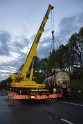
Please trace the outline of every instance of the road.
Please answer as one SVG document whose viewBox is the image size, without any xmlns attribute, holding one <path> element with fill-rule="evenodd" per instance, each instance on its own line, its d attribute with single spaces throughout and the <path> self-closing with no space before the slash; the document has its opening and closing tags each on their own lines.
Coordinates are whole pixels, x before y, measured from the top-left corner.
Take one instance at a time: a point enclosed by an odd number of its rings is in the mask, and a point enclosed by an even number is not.
<svg viewBox="0 0 83 124">
<path fill-rule="evenodd" d="M 77 102 L 69 101 L 62 101 L 52 100 L 48 100 L 44 102 L 40 102 L 28 101 L 14 101 L 14 105 L 11 104 L 11 100 L 8 100 L 8 97 L 4 95 L 0 95 L 0 124 L 83 124 L 83 106 L 82 102 L 81 104 Z"/>
</svg>

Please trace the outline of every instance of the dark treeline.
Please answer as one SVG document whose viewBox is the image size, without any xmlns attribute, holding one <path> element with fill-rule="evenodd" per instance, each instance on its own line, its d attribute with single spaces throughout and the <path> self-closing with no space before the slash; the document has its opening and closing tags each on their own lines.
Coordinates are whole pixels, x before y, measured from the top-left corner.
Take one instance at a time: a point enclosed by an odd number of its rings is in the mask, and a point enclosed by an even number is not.
<svg viewBox="0 0 83 124">
<path fill-rule="evenodd" d="M 51 74 L 52 74 L 53 70 L 58 69 L 66 71 L 70 74 L 71 79 L 76 79 L 83 78 L 83 26 L 79 31 L 78 33 L 75 32 L 69 39 L 67 44 L 66 45 L 62 45 L 55 51 L 54 49 L 51 53 L 50 51 L 50 54 L 48 58 L 41 59 L 41 60 L 38 58 L 36 58 L 35 62 L 34 67 L 36 71 L 35 75 L 37 78 L 37 80 L 41 82 L 42 81 Z M 38 72 L 40 71 L 41 73 Z"/>
<path fill-rule="evenodd" d="M 50 54 L 48 58 L 39 59 L 38 57 L 35 58 L 34 63 L 34 77 L 36 77 L 36 82 L 41 83 L 42 83 L 45 78 L 52 74 L 55 69 L 65 70 L 66 71 L 70 74 L 72 80 L 73 79 L 83 78 L 83 27 L 79 30 L 80 31 L 76 33 L 76 32 L 70 37 L 67 44 L 65 45 L 61 45 L 55 52 L 54 48 L 53 50 Z M 5 88 L 6 86 L 5 84 L 12 82 L 11 81 L 9 78 L 7 79 L 2 81 L 1 84 L 2 84 L 1 87 Z"/>
</svg>

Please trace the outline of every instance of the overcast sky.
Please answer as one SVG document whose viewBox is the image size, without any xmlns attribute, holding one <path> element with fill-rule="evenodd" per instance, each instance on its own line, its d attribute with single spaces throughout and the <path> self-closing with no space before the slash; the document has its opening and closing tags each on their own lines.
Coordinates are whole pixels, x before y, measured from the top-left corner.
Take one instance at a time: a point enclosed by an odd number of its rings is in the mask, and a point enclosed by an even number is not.
<svg viewBox="0 0 83 124">
<path fill-rule="evenodd" d="M 39 43 L 37 51 L 38 51 L 38 57 L 41 58 L 48 57 L 50 50 L 51 52 L 52 46 L 52 39 L 51 35 L 52 25 L 52 21 L 54 21 L 54 26 L 53 26 L 55 33 L 55 48 L 56 50 L 58 46 L 62 44 L 66 44 L 68 42 L 68 38 L 75 32 L 78 32 L 81 26 L 82 28 L 83 24 L 83 0 L 0 0 L 0 80 L 6 79 L 10 74 L 16 72 L 23 63 L 25 60 L 30 48 L 33 41 L 40 25 L 47 10 L 49 4 L 52 4 L 54 7 L 53 14 L 51 15 L 50 13 L 49 18 L 46 24 L 44 33 L 43 34 Z"/>
</svg>

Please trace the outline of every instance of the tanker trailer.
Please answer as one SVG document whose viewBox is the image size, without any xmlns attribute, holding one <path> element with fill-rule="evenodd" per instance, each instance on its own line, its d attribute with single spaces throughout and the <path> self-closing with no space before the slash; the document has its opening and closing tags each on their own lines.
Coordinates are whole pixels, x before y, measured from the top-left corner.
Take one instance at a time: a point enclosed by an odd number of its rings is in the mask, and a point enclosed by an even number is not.
<svg viewBox="0 0 83 124">
<path fill-rule="evenodd" d="M 62 92 L 63 96 L 69 96 L 70 90 L 70 86 L 69 88 L 70 82 L 70 76 L 65 72 L 62 71 L 58 72 L 51 76 L 45 79 L 43 83 L 45 84 L 46 88 L 48 88 L 50 92 L 53 92 L 53 89 L 56 88 L 56 92 L 59 93 L 57 92 Z"/>
</svg>

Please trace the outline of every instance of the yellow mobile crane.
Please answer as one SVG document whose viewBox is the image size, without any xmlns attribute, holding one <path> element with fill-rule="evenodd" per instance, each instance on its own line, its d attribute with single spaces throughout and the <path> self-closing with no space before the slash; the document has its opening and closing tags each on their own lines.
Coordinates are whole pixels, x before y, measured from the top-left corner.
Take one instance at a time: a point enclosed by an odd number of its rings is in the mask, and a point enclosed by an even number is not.
<svg viewBox="0 0 83 124">
<path fill-rule="evenodd" d="M 21 72 L 17 74 L 17 73 L 10 75 L 10 77 L 12 80 L 11 84 L 10 86 L 13 92 L 9 92 L 8 95 L 12 97 L 14 99 L 28 99 L 32 98 L 37 99 L 47 99 L 49 94 L 48 93 L 48 89 L 45 88 L 45 84 L 40 84 L 36 83 L 33 79 L 33 66 L 31 69 L 30 75 L 27 79 L 26 75 L 27 77 L 27 72 L 29 72 L 29 68 L 35 56 L 37 56 L 37 52 L 36 50 L 40 39 L 43 32 L 44 32 L 44 28 L 48 18 L 49 18 L 50 11 L 55 7 L 51 6 L 51 4 L 49 4 L 47 11 L 40 26 L 38 31 L 34 40 L 31 48 L 24 64 L 22 68 L 22 71 Z"/>
</svg>

